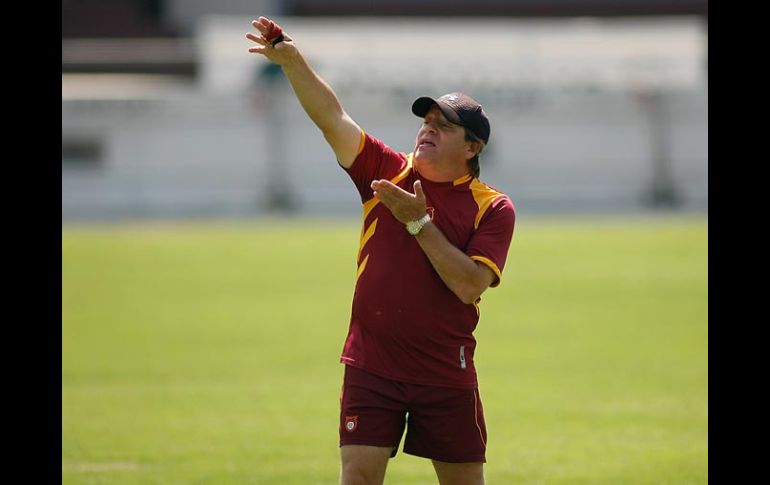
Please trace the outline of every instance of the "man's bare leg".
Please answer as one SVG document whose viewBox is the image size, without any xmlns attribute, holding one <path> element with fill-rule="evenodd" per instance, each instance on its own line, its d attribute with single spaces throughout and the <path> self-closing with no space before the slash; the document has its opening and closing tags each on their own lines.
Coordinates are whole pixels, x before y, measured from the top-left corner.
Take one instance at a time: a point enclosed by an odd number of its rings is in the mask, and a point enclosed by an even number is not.
<svg viewBox="0 0 770 485">
<path fill-rule="evenodd" d="M 392 447 L 381 447 L 358 445 L 346 445 L 341 447 L 341 461 L 342 465 L 341 476 L 341 485 L 382 485 L 383 483 L 387 464 L 393 449 Z"/>
<path fill-rule="evenodd" d="M 484 485 L 483 463 L 449 463 L 433 460 L 433 465 L 437 475 L 440 485 Z"/>
</svg>

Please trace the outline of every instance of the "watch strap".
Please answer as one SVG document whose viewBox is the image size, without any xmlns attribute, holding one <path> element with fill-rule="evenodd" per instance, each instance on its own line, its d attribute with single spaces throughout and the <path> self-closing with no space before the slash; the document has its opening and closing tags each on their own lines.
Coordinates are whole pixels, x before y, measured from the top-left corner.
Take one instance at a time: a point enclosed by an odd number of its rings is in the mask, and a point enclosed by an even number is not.
<svg viewBox="0 0 770 485">
<path fill-rule="evenodd" d="M 421 231 L 425 224 L 427 224 L 431 219 L 430 213 L 426 213 L 424 216 L 419 219 L 411 221 L 406 224 L 407 230 L 411 235 L 416 236 Z"/>
<path fill-rule="evenodd" d="M 426 213 L 423 217 L 417 220 L 421 227 L 428 223 L 431 219 L 430 214 L 428 213 Z"/>
</svg>

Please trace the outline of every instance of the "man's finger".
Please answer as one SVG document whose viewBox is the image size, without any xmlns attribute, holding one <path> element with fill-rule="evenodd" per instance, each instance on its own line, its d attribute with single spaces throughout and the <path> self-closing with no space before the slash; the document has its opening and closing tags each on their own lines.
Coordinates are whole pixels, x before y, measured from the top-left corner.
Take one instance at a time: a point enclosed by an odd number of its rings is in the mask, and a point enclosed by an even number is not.
<svg viewBox="0 0 770 485">
<path fill-rule="evenodd" d="M 253 41 L 262 45 L 267 45 L 267 41 L 262 37 L 261 36 L 257 36 L 251 33 L 247 33 L 246 36 L 248 39 Z"/>
<path fill-rule="evenodd" d="M 390 208 L 390 204 L 393 198 L 389 196 L 380 191 L 376 190 L 374 191 L 373 192 L 373 196 L 383 203 L 386 207 Z"/>
<path fill-rule="evenodd" d="M 386 192 L 391 190 L 391 185 L 388 181 L 383 179 L 383 180 L 373 180 L 370 186 L 372 190 L 379 191 L 381 192 L 386 191 Z"/>
<path fill-rule="evenodd" d="M 284 37 L 283 38 L 282 32 L 283 32 L 282 28 L 272 21 L 270 23 L 268 31 L 265 35 L 266 40 L 272 44 L 282 41 Z"/>
<path fill-rule="evenodd" d="M 377 189 L 386 191 L 391 194 L 396 195 L 407 195 L 412 196 L 412 194 L 398 186 L 387 180 L 384 179 L 372 182 L 378 184 Z"/>
<path fill-rule="evenodd" d="M 381 186 L 376 186 L 372 184 L 373 195 L 377 196 L 378 198 L 382 199 L 383 196 L 389 196 L 387 189 Z"/>
<path fill-rule="evenodd" d="M 263 22 L 264 17 L 260 17 L 259 20 L 254 20 L 253 19 L 252 24 L 261 34 L 265 34 L 267 31 L 267 27 Z"/>
<path fill-rule="evenodd" d="M 417 199 L 418 200 L 422 202 L 426 200 L 425 199 L 424 193 L 422 189 L 421 182 L 420 180 L 416 180 L 413 185 L 414 193 Z"/>
</svg>

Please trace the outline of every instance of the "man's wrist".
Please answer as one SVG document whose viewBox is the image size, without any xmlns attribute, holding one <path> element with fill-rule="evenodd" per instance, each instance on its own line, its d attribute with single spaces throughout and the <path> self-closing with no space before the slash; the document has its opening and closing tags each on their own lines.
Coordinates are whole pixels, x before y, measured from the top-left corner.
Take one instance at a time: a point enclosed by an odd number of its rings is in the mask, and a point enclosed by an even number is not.
<svg viewBox="0 0 770 485">
<path fill-rule="evenodd" d="M 298 49 L 294 48 L 293 51 L 285 53 L 281 63 L 279 64 L 286 74 L 289 75 L 290 71 L 307 70 L 313 70 L 301 54 Z"/>
<path fill-rule="evenodd" d="M 430 222 L 431 218 L 429 213 L 425 213 L 425 215 L 417 219 L 410 221 L 406 222 L 406 229 L 411 235 L 416 236 L 428 222 Z"/>
</svg>

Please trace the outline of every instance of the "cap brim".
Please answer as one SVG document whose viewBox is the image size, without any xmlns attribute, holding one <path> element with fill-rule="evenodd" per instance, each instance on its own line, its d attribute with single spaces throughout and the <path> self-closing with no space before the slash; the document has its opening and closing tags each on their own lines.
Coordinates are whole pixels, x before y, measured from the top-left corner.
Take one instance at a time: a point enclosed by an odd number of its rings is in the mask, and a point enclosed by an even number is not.
<svg viewBox="0 0 770 485">
<path fill-rule="evenodd" d="M 419 117 L 423 117 L 426 115 L 433 105 L 437 105 L 447 119 L 452 122 L 459 125 L 464 126 L 462 121 L 457 113 L 448 105 L 429 97 L 421 97 L 413 102 L 412 109 L 413 114 Z"/>
</svg>

